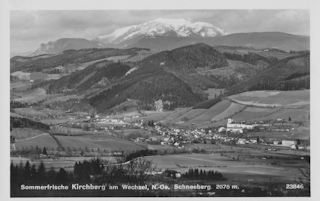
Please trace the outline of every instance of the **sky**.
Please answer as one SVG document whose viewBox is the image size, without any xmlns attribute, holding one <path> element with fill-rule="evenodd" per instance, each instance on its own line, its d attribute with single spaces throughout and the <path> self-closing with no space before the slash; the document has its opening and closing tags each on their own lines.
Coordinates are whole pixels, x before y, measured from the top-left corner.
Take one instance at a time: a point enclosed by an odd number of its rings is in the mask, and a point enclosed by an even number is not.
<svg viewBox="0 0 320 201">
<path fill-rule="evenodd" d="M 84 38 L 90 40 L 98 36 L 105 35 L 111 33 L 116 29 L 127 26 L 139 24 L 159 18 L 180 18 L 211 23 L 229 33 L 274 31 L 283 32 L 300 35 L 310 35 L 310 14 L 309 10 L 280 10 L 275 10 L 88 10 L 84 11 L 78 10 L 53 10 L 49 11 L 43 10 L 14 10 L 10 11 L 10 52 L 28 52 L 35 51 L 41 43 L 46 43 L 57 40 L 61 38 Z"/>
</svg>

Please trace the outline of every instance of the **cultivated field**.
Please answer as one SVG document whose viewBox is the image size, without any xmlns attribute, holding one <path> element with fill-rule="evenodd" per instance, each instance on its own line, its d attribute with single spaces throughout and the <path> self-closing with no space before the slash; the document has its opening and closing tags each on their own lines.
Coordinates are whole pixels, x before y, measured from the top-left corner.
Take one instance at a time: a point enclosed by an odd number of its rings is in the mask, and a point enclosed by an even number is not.
<svg viewBox="0 0 320 201">
<path fill-rule="evenodd" d="M 119 56 L 116 56 L 108 57 L 107 60 L 115 62 L 122 61 L 127 59 L 132 55 L 123 55 Z"/>
<path fill-rule="evenodd" d="M 172 111 L 168 111 L 170 112 L 159 112 L 145 116 L 143 116 L 138 118 L 134 118 L 127 120 L 124 121 L 128 122 L 134 122 L 134 121 L 143 119 L 147 121 L 160 121 L 162 120 L 172 113 Z"/>
<path fill-rule="evenodd" d="M 175 119 L 179 118 L 184 114 L 193 109 L 191 108 L 183 108 L 185 109 L 181 109 L 177 111 L 175 111 L 163 119 L 162 121 L 165 121 L 170 122 Z"/>
<path fill-rule="evenodd" d="M 281 106 L 294 107 L 308 105 L 310 104 L 310 90 L 299 90 L 295 91 L 258 91 L 246 92 L 239 94 L 231 96 L 229 96 L 229 100 L 230 99 L 241 104 L 249 105 L 266 107 Z"/>
<path fill-rule="evenodd" d="M 23 116 L 34 117 L 45 117 L 49 116 L 47 114 L 37 110 L 30 108 L 16 108 L 14 109 L 15 113 L 16 113 Z"/>
<path fill-rule="evenodd" d="M 205 123 L 198 126 L 199 128 L 203 128 L 216 127 L 224 126 L 225 127 L 227 123 L 227 119 L 224 119 L 224 120 L 213 122 L 205 122 Z"/>
<path fill-rule="evenodd" d="M 67 147 L 84 148 L 86 147 L 90 149 L 96 149 L 117 150 L 115 151 L 124 150 L 131 150 L 129 151 L 143 149 L 141 146 L 137 145 L 132 142 L 120 139 L 105 135 L 87 135 L 85 136 L 56 136 L 57 138 L 61 143 L 63 147 Z"/>
<path fill-rule="evenodd" d="M 266 108 L 252 107 L 248 107 L 241 112 L 231 117 L 236 121 L 241 120 L 248 120 L 252 119 L 255 120 L 258 118 L 262 118 L 272 114 L 278 111 L 279 111 L 279 109 L 273 108 Z"/>
<path fill-rule="evenodd" d="M 62 76 L 59 74 L 48 74 L 48 78 L 47 76 L 46 80 L 53 80 L 60 79 Z"/>
<path fill-rule="evenodd" d="M 142 50 L 140 51 L 139 51 L 137 55 L 134 56 L 124 60 L 126 62 L 135 62 L 140 61 L 149 56 L 153 54 L 158 53 L 158 51 L 152 51 Z"/>
<path fill-rule="evenodd" d="M 290 139 L 294 140 L 298 139 L 305 140 L 309 140 L 310 138 L 310 128 L 304 127 L 305 126 L 300 126 L 300 127 L 293 129 L 295 130 L 291 130 L 288 132 L 250 132 L 248 133 L 248 137 L 253 136 L 259 136 L 257 135 L 263 136 L 267 138 L 280 139 Z"/>
<path fill-rule="evenodd" d="M 10 74 L 17 77 L 19 77 L 19 79 L 23 79 L 28 80 L 30 79 L 30 74 L 32 73 L 26 73 L 21 71 L 17 71 L 13 73 Z"/>
<path fill-rule="evenodd" d="M 70 95 L 56 94 L 57 97 L 51 98 L 43 102 L 43 104 L 49 104 L 55 101 L 59 101 L 61 102 L 66 101 L 70 99 L 81 99 L 85 96 L 83 95 Z"/>
<path fill-rule="evenodd" d="M 107 59 L 105 58 L 97 60 L 96 60 L 84 63 L 80 64 L 79 65 L 77 68 L 78 70 L 82 70 L 89 66 L 90 65 L 95 64 L 93 63 L 99 62 Z"/>
<path fill-rule="evenodd" d="M 171 121 L 171 123 L 177 123 L 181 122 L 188 121 L 202 114 L 208 110 L 206 109 L 193 109 L 189 111 L 177 118 Z M 187 120 L 184 120 L 185 119 Z"/>
<path fill-rule="evenodd" d="M 16 117 L 25 118 L 24 116 L 11 112 L 10 111 L 10 116 Z"/>
<path fill-rule="evenodd" d="M 277 181 L 287 182 L 294 181 L 298 172 L 298 168 L 303 166 L 307 163 L 302 160 L 284 160 L 280 158 L 276 159 L 270 159 L 264 160 L 262 157 L 270 154 L 262 151 L 255 151 L 251 149 L 249 154 L 248 150 L 236 148 L 231 149 L 229 148 L 222 148 L 221 150 L 235 151 L 235 154 L 226 154 L 222 155 L 218 153 L 212 154 L 180 154 L 174 155 L 152 156 L 145 157 L 151 160 L 156 164 L 158 168 L 165 169 L 173 169 L 180 172 L 186 172 L 190 168 L 195 168 L 218 171 L 222 173 L 229 181 L 234 181 L 234 179 L 241 183 L 246 183 L 249 178 L 255 183 L 260 181 L 271 182 L 276 182 L 273 180 L 267 180 L 264 178 L 277 178 Z M 283 154 L 276 154 L 272 153 L 273 156 L 286 156 Z M 242 160 L 234 160 L 239 155 Z"/>
<path fill-rule="evenodd" d="M 20 102 L 28 102 L 30 103 L 37 102 L 46 98 L 46 91 L 44 89 L 40 88 L 36 88 L 28 91 L 16 93 L 13 94 L 23 97 L 21 98 L 16 98 L 13 100 Z"/>
<path fill-rule="evenodd" d="M 310 121 L 309 116 L 310 118 L 310 109 L 304 108 L 300 108 L 302 109 L 284 109 L 280 110 L 277 112 L 273 113 L 270 115 L 265 117 L 257 118 L 257 120 L 262 120 L 273 119 L 282 118 L 287 121 L 288 121 L 289 117 L 290 117 L 292 121 Z"/>
<path fill-rule="evenodd" d="M 59 124 L 63 124 L 68 122 L 71 120 L 65 119 L 45 119 L 41 120 L 42 123 L 49 124 L 54 124 L 52 125 Z"/>
<path fill-rule="evenodd" d="M 36 129 L 28 128 L 14 128 L 10 133 L 10 135 L 16 138 L 16 140 L 28 139 L 29 138 L 33 137 L 38 136 L 44 133 L 45 132 Z"/>
<path fill-rule="evenodd" d="M 10 91 L 18 92 L 22 92 L 27 90 L 30 86 L 31 88 L 31 84 L 29 83 L 18 81 L 20 82 L 10 82 Z"/>
<path fill-rule="evenodd" d="M 248 54 L 250 50 L 251 51 L 253 50 L 247 49 L 235 49 L 237 50 L 228 49 L 218 48 L 218 51 L 222 53 L 227 52 L 225 53 L 238 54 L 242 54 L 240 55 Z"/>
<path fill-rule="evenodd" d="M 270 57 L 275 57 L 279 59 L 280 60 L 294 55 L 290 54 L 290 53 L 277 52 L 267 51 L 261 51 L 259 52 L 255 52 L 255 53 L 267 58 Z"/>
<path fill-rule="evenodd" d="M 16 148 L 20 150 L 24 147 L 24 148 L 28 147 L 29 149 L 32 145 L 35 149 L 36 146 L 43 148 L 44 147 L 52 149 L 51 148 L 57 149 L 58 145 L 54 139 L 48 134 L 44 134 L 46 135 L 40 135 L 35 137 L 28 140 L 19 141 L 15 143 Z"/>
<path fill-rule="evenodd" d="M 234 115 L 238 112 L 239 112 L 245 108 L 246 106 L 239 104 L 235 103 L 231 103 L 231 104 L 228 108 L 218 115 L 212 118 L 211 120 L 213 121 L 217 121 L 228 118 Z"/>
<path fill-rule="evenodd" d="M 137 111 L 136 110 L 135 111 L 120 113 L 122 114 L 113 115 L 109 117 L 111 118 L 121 118 L 133 116 L 138 115 L 142 115 Z"/>
<path fill-rule="evenodd" d="M 204 113 L 198 116 L 193 119 L 187 122 L 190 123 L 200 124 L 204 122 L 209 121 L 213 118 L 220 114 L 230 107 L 231 103 L 231 102 L 227 100 L 224 100 L 216 104 L 210 108 Z"/>
</svg>

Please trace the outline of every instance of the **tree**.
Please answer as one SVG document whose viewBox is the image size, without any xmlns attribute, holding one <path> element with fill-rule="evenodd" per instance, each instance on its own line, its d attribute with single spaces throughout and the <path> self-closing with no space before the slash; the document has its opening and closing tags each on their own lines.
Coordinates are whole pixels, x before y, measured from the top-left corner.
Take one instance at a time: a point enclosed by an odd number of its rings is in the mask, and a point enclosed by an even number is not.
<svg viewBox="0 0 320 201">
<path fill-rule="evenodd" d="M 27 161 L 24 167 L 23 172 L 23 178 L 27 181 L 30 179 L 31 175 L 31 169 L 29 161 Z"/>
<path fill-rule="evenodd" d="M 37 154 L 40 150 L 38 146 L 37 145 L 35 149 L 35 150 Z"/>
<path fill-rule="evenodd" d="M 83 128 L 85 131 L 89 131 L 90 129 L 89 125 L 88 124 L 84 124 Z"/>
<path fill-rule="evenodd" d="M 289 116 L 288 121 L 291 121 L 291 117 L 290 118 Z"/>
<path fill-rule="evenodd" d="M 72 150 L 68 145 L 67 149 L 67 153 L 68 155 L 72 154 Z"/>
<path fill-rule="evenodd" d="M 151 177 L 147 172 L 152 172 L 156 170 L 156 166 L 154 165 L 152 161 L 148 160 L 145 158 L 139 158 L 136 160 L 131 161 L 130 165 L 126 166 L 127 167 L 123 167 L 122 166 L 125 177 L 125 181 L 141 184 L 146 181 Z"/>
<path fill-rule="evenodd" d="M 36 181 L 40 183 L 44 183 L 42 182 L 46 181 L 45 172 L 46 172 L 45 167 L 43 161 L 41 161 L 37 170 L 37 177 Z"/>
<path fill-rule="evenodd" d="M 56 182 L 60 184 L 67 184 L 68 180 L 69 181 L 67 172 L 62 168 L 60 168 L 59 172 L 56 176 Z"/>
<path fill-rule="evenodd" d="M 296 145 L 300 145 L 301 141 L 302 140 L 298 139 L 296 141 Z"/>
<path fill-rule="evenodd" d="M 91 123 L 91 128 L 95 128 L 95 124 L 93 123 Z"/>
<path fill-rule="evenodd" d="M 47 152 L 45 147 L 44 146 L 42 153 L 43 155 L 47 155 Z"/>
<path fill-rule="evenodd" d="M 30 178 L 32 182 L 35 182 L 37 178 L 37 172 L 35 164 L 33 164 L 30 170 Z"/>
</svg>

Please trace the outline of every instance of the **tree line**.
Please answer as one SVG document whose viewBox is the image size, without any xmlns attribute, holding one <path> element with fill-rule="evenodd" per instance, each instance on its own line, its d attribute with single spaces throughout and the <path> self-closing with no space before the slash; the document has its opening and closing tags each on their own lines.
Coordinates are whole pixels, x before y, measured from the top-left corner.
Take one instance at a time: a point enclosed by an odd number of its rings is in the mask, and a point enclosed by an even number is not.
<svg viewBox="0 0 320 201">
<path fill-rule="evenodd" d="M 26 118 L 16 117 L 10 116 L 10 127 L 13 128 L 22 128 L 26 127 L 30 128 L 39 129 L 50 130 L 50 127 L 46 124 Z"/>
<path fill-rule="evenodd" d="M 25 108 L 30 106 L 30 104 L 28 103 L 20 102 L 12 100 L 10 102 L 10 109 L 19 108 Z"/>
<path fill-rule="evenodd" d="M 283 90 L 281 91 L 295 90 L 310 89 L 310 78 L 309 76 L 298 79 L 288 80 L 287 80 L 271 82 L 260 82 L 254 85 L 250 86 L 248 90 L 250 91 L 261 90 Z"/>
<path fill-rule="evenodd" d="M 183 177 L 189 179 L 195 179 L 216 180 L 220 180 L 224 179 L 221 173 L 217 171 L 211 170 L 206 171 L 206 170 L 196 168 L 194 169 L 189 169 L 188 172 L 185 173 L 181 175 Z"/>
<path fill-rule="evenodd" d="M 247 54 L 240 54 L 224 52 L 223 54 L 227 59 L 240 61 L 254 65 L 256 65 L 257 61 L 261 60 L 266 62 L 270 65 L 271 65 L 279 61 L 278 58 L 272 56 L 267 58 L 257 54 L 250 52 Z"/>
</svg>

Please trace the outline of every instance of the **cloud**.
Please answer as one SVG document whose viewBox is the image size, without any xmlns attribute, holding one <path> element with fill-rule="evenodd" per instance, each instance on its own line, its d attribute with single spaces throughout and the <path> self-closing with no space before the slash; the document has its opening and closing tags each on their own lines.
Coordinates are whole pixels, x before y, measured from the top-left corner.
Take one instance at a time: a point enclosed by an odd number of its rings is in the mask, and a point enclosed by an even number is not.
<svg viewBox="0 0 320 201">
<path fill-rule="evenodd" d="M 295 34 L 310 35 L 310 18 L 308 10 L 111 10 L 89 10 L 85 11 L 75 10 L 58 10 L 48 11 L 43 10 L 39 11 L 10 11 L 10 23 L 11 51 L 31 51 L 37 49 L 40 43 L 45 43 L 56 40 L 60 38 L 81 38 L 92 39 L 97 36 L 108 34 L 118 28 L 141 23 L 159 18 L 178 18 L 191 19 L 194 21 L 202 21 L 211 23 L 224 30 L 230 33 L 243 32 L 251 32 L 274 31 L 285 32 Z"/>
</svg>

